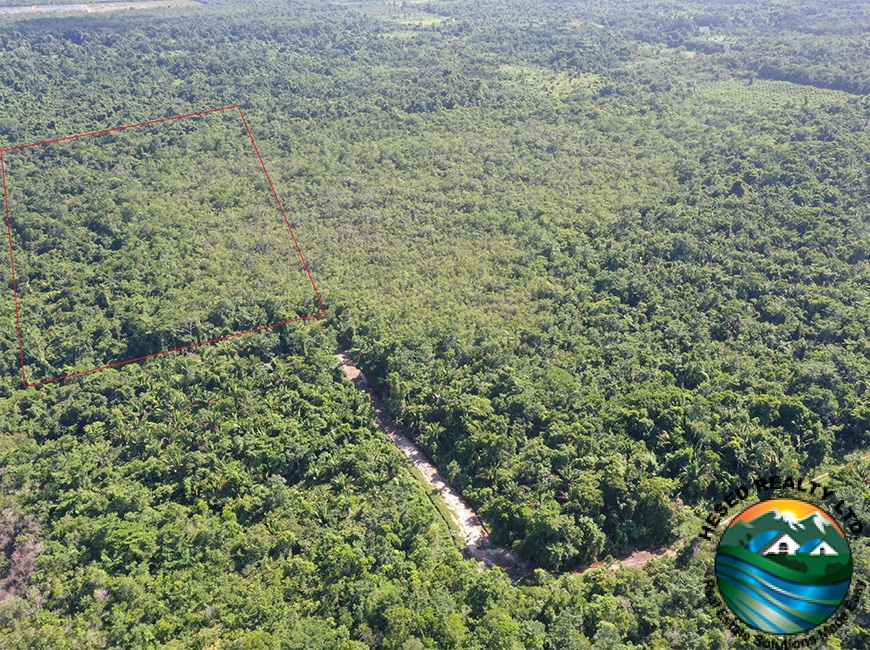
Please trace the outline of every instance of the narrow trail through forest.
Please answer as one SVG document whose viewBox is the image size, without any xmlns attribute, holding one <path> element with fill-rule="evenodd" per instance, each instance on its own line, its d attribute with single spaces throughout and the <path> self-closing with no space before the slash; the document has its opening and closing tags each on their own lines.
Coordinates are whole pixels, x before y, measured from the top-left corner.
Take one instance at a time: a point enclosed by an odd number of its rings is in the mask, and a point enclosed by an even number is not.
<svg viewBox="0 0 870 650">
<path fill-rule="evenodd" d="M 650 560 L 667 556 L 675 557 L 681 544 L 692 538 L 683 538 L 671 546 L 659 546 L 643 549 L 639 549 L 624 557 L 615 560 L 610 566 L 611 570 L 616 571 L 623 567 L 643 568 Z M 580 571 L 574 572 L 577 576 L 605 565 L 600 560 Z M 812 481 L 819 482 L 831 475 L 829 471 L 815 477 Z M 721 521 L 721 525 L 728 524 L 740 511 Z M 852 461 L 836 467 L 840 470 L 859 461 Z M 862 456 L 859 460 L 870 460 L 870 453 Z"/>
<path fill-rule="evenodd" d="M 491 566 L 498 566 L 520 573 L 531 572 L 531 566 L 512 551 L 492 545 L 489 535 L 476 512 L 460 493 L 452 486 L 420 447 L 415 444 L 409 434 L 396 424 L 380 397 L 373 389 L 365 376 L 346 353 L 340 352 L 335 355 L 344 374 L 362 392 L 367 394 L 375 411 L 379 425 L 416 468 L 420 471 L 428 485 L 439 495 L 451 515 L 454 524 L 459 530 L 462 541 L 469 555 Z M 642 568 L 651 560 L 668 556 L 675 557 L 683 539 L 671 546 L 657 546 L 636 550 L 627 556 L 616 559 L 609 568 L 615 571 L 625 567 Z M 573 574 L 580 575 L 604 565 L 600 560 Z M 829 471 L 812 479 L 819 481 L 829 476 Z M 856 461 L 839 466 L 839 470 Z M 861 460 L 870 458 L 868 453 Z"/>
<path fill-rule="evenodd" d="M 426 482 L 440 498 L 449 512 L 454 524 L 469 555 L 489 566 L 499 566 L 512 571 L 523 573 L 530 570 L 530 566 L 515 553 L 509 550 L 494 546 L 478 515 L 464 497 L 452 486 L 420 447 L 415 444 L 409 434 L 396 424 L 379 395 L 375 392 L 365 376 L 346 353 L 340 352 L 335 355 L 345 376 L 354 383 L 358 390 L 367 394 L 375 411 L 379 425 L 389 437 L 423 476 Z"/>
</svg>

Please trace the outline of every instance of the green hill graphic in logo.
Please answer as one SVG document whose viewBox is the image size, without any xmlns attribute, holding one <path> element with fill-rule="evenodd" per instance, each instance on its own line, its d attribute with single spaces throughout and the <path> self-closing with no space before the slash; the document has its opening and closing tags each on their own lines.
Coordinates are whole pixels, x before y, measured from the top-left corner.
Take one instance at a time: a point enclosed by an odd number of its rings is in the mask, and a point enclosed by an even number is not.
<svg viewBox="0 0 870 650">
<path fill-rule="evenodd" d="M 794 634 L 807 631 L 821 624 L 835 612 L 846 596 L 851 582 L 853 566 L 850 550 L 841 530 L 829 515 L 814 505 L 796 499 L 771 499 L 757 504 L 740 513 L 731 523 L 721 539 L 717 550 L 715 574 L 721 596 L 734 614 L 753 629 L 775 634 Z"/>
</svg>

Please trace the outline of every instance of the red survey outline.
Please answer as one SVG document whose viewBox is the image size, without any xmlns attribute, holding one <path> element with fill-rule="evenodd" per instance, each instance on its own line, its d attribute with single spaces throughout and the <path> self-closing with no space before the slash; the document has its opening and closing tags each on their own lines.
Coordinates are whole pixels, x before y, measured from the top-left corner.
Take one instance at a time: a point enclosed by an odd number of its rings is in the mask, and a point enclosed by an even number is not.
<svg viewBox="0 0 870 650">
<path fill-rule="evenodd" d="M 182 115 L 159 119 L 28 144 L 0 148 L 0 174 L 2 180 L 13 289 L 22 382 L 25 388 L 34 387 L 75 377 L 191 348 L 214 343 L 219 341 L 325 315 L 326 308 L 318 291 L 282 204 L 255 141 L 247 121 L 239 104 Z M 200 116 L 227 110 L 237 110 L 240 116 L 269 185 L 315 294 L 321 311 L 310 315 L 230 334 L 205 341 L 186 345 L 119 362 L 112 363 L 86 370 L 34 383 L 28 383 L 25 373 L 23 347 L 15 271 L 12 234 L 7 191 L 4 152 L 12 151 L 134 128 L 187 118 Z"/>
</svg>

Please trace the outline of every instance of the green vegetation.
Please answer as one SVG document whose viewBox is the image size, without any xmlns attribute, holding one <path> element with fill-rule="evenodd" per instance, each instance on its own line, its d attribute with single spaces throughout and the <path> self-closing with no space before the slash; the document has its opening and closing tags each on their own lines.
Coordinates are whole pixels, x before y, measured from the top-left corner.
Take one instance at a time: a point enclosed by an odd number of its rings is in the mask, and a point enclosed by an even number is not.
<svg viewBox="0 0 870 650">
<path fill-rule="evenodd" d="M 450 511 L 440 494 L 435 490 L 431 488 L 425 491 L 430 502 L 437 511 L 445 527 L 458 550 L 463 551 L 463 546 L 461 532 L 459 528 L 454 521 Z M 421 486 L 426 485 L 426 480 L 422 473 L 412 463 L 407 463 L 408 470 Z"/>
<path fill-rule="evenodd" d="M 105 0 L 97 3 L 81 3 L 74 0 L 58 2 L 49 2 L 42 0 L 36 2 L 32 1 L 10 0 L 0 0 L 0 7 L 25 7 L 54 6 L 79 6 L 82 4 L 86 4 L 91 8 L 111 5 L 118 7 L 124 7 L 130 5 L 154 4 L 158 0 L 125 0 L 115 3 L 108 2 Z M 166 0 L 162 2 L 164 6 L 169 3 L 178 4 L 177 0 Z"/>
<path fill-rule="evenodd" d="M 33 383 L 271 324 L 304 317 L 321 310 L 238 112 L 230 111 L 4 153 L 10 214 L 21 237 L 14 248 L 26 376 Z"/>
<path fill-rule="evenodd" d="M 203 8 L 62 17 L 0 16 L 0 147 L 241 103 L 328 307 L 328 318 L 37 389 L 22 389 L 9 272 L 0 304 L 0 635 L 10 648 L 541 648 L 741 648 L 704 607 L 702 581 L 713 560 L 707 544 L 637 569 L 570 574 L 595 559 L 690 536 L 701 515 L 731 483 L 777 472 L 816 475 L 866 453 L 870 426 L 870 276 L 867 6 L 847 1 L 820 10 L 810 2 L 562 3 L 434 0 L 430 2 L 263 3 L 214 2 Z M 22 259 L 28 373 L 40 377 L 313 311 L 298 268 L 255 262 L 251 250 L 296 263 L 283 232 L 252 228 L 259 240 L 230 227 L 271 209 L 260 178 L 235 170 L 245 142 L 219 120 L 125 135 L 100 148 L 96 141 L 8 153 L 13 237 Z M 458 555 L 439 517 L 329 356 L 337 346 L 350 350 L 400 420 L 480 512 L 494 539 L 542 567 L 516 587 L 499 569 L 482 573 Z M 832 485 L 864 517 L 866 461 L 832 473 Z M 870 616 L 865 605 L 841 634 L 843 648 L 866 648 Z M 867 573 L 866 542 L 852 541 L 856 571 Z M 232 288 L 258 277 L 264 285 L 246 294 Z"/>
</svg>

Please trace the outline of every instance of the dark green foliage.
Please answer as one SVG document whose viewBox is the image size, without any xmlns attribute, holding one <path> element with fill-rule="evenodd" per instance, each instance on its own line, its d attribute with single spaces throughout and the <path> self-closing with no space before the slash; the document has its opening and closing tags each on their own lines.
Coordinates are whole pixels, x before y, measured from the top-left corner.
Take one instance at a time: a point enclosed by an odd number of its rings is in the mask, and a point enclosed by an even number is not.
<svg viewBox="0 0 870 650">
<path fill-rule="evenodd" d="M 237 111 L 233 110 L 5 153 L 10 218 L 14 225 L 15 261 L 26 375 L 32 383 L 154 353 L 308 315 L 319 309 L 294 245 Z"/>
<path fill-rule="evenodd" d="M 24 552 L 5 553 L 21 566 L 4 567 L 4 589 L 13 596 L 2 604 L 7 647 L 143 647 L 176 643 L 180 647 L 205 647 L 220 639 L 237 647 L 272 647 L 280 639 L 294 638 L 295 647 L 341 648 L 365 628 L 378 637 L 394 635 L 394 648 L 409 637 L 447 634 L 432 615 L 408 630 L 390 631 L 389 612 L 394 603 L 411 603 L 416 611 L 461 612 L 463 582 L 475 574 L 472 567 L 463 567 L 444 530 L 437 526 L 425 496 L 372 423 L 362 397 L 348 384 L 337 381 L 330 354 L 260 356 L 247 344 L 228 345 L 150 365 L 147 372 L 134 365 L 3 402 L 3 499 L 31 512 L 23 518 L 12 510 L 4 511 L 2 544 L 18 544 Z M 101 412 L 75 420 L 82 425 L 44 428 L 40 420 L 26 415 L 34 400 L 47 410 L 44 422 L 62 421 L 71 407 L 87 413 L 88 404 L 103 404 Z M 35 566 L 28 555 L 40 550 L 28 542 L 36 527 L 43 547 Z M 67 638 L 55 637 L 56 625 L 74 625 Z M 425 586 L 412 587 L 411 573 L 426 575 Z M 318 336 L 313 345 L 322 349 L 328 341 Z M 249 342 L 265 350 L 268 340 Z"/>
<path fill-rule="evenodd" d="M 634 570 L 569 573 L 595 559 L 693 534 L 693 522 L 733 481 L 773 473 L 819 474 L 866 451 L 870 422 L 868 181 L 866 7 L 862 4 L 691 2 L 655 6 L 645 3 L 435 2 L 424 3 L 211 3 L 201 8 L 65 17 L 0 16 L 0 143 L 6 146 L 237 103 L 242 103 L 329 309 L 329 320 L 53 386 L 22 391 L 8 271 L 0 314 L 0 486 L 0 637 L 12 648 L 115 647 L 221 648 L 737 648 L 704 608 L 702 580 L 711 560 L 708 548 Z M 244 144 L 236 131 L 178 125 L 96 142 L 8 153 L 14 238 L 21 251 L 27 365 L 32 379 L 314 311 L 281 265 L 246 270 L 244 259 L 257 242 L 232 228 L 264 197 L 262 180 L 235 170 Z M 457 556 L 423 495 L 327 355 L 337 344 L 352 351 L 396 415 L 478 509 L 496 540 L 544 567 L 515 587 L 499 570 L 480 574 Z M 842 471 L 843 497 L 863 513 L 864 463 Z M 866 647 L 866 606 L 862 604 L 842 647 Z M 208 223 L 214 257 L 199 256 L 191 226 Z M 862 540 L 854 545 L 857 571 L 867 574 Z M 256 276 L 265 279 L 248 294 L 232 288 Z M 290 265 L 296 253 L 272 249 L 273 257 Z"/>
</svg>

